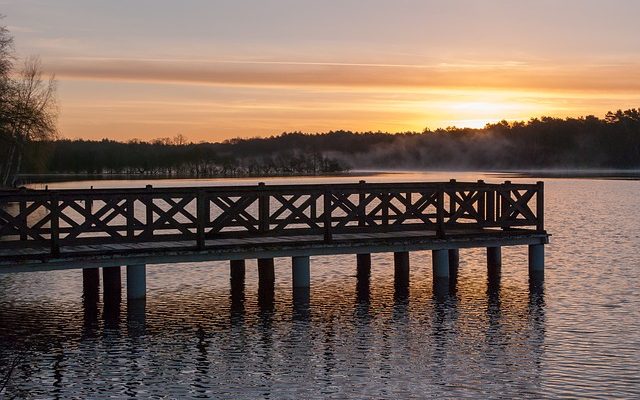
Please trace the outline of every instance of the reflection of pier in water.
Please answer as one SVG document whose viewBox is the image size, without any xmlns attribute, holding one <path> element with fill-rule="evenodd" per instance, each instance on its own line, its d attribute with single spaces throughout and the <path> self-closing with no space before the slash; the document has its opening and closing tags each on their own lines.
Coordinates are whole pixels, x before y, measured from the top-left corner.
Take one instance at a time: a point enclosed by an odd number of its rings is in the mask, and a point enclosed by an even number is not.
<svg viewBox="0 0 640 400">
<path fill-rule="evenodd" d="M 466 376 L 460 371 L 454 374 L 452 368 L 460 368 L 460 357 L 466 356 L 458 347 L 476 349 L 472 357 L 484 357 L 487 364 L 511 365 L 519 371 L 511 378 L 515 385 L 534 387 L 539 378 L 545 331 L 543 281 L 531 278 L 526 297 L 527 287 L 503 288 L 498 274 L 474 285 L 457 287 L 433 281 L 431 289 L 412 286 L 408 280 L 387 279 L 382 282 L 372 282 L 369 274 L 359 274 L 353 279 L 342 279 L 340 285 L 324 290 L 320 287 L 312 292 L 323 298 L 314 305 L 308 289 L 297 290 L 290 296 L 282 284 L 262 288 L 266 301 L 254 297 L 260 288 L 253 286 L 246 288 L 242 279 L 230 279 L 228 288 L 219 287 L 208 297 L 190 299 L 195 293 L 182 293 L 190 303 L 186 305 L 172 297 L 160 304 L 152 302 L 145 314 L 143 302 L 123 302 L 119 308 L 127 310 L 126 326 L 113 320 L 97 296 L 84 298 L 85 315 L 98 316 L 85 319 L 83 324 L 64 330 L 72 338 L 81 332 L 87 341 L 82 345 L 85 352 L 97 351 L 109 342 L 115 345 L 127 336 L 128 340 L 139 341 L 138 337 L 152 335 L 154 343 L 165 336 L 172 343 L 180 343 L 181 358 L 191 363 L 193 386 L 203 388 L 221 385 L 220 368 L 255 371 L 260 364 L 264 377 L 265 390 L 269 390 L 284 362 L 295 360 L 294 368 L 327 375 L 327 379 L 337 379 L 332 375 L 338 365 L 356 369 L 361 366 L 394 379 L 402 370 L 386 370 L 381 362 L 393 365 L 403 357 L 402 368 L 412 368 L 417 372 L 429 365 L 440 365 L 439 369 L 430 369 L 434 383 L 439 377 L 448 380 Z M 52 343 L 65 342 L 56 326 L 64 321 L 53 303 L 50 309 L 35 309 L 19 318 L 25 321 L 41 318 L 56 320 L 38 339 Z M 142 349 L 127 356 L 120 356 L 119 369 L 127 376 L 138 376 L 141 371 L 147 371 L 149 360 Z M 64 382 L 70 366 L 80 354 L 53 349 L 55 362 L 47 364 L 58 381 Z M 133 379 L 124 382 L 131 396 L 146 389 Z M 393 308 L 373 300 L 379 296 L 393 299 Z M 366 349 L 379 349 L 382 358 L 368 356 Z M 238 357 L 239 352 L 254 353 L 253 358 Z M 332 292 L 346 293 L 330 302 Z M 88 373 L 102 366 L 87 365 Z M 246 302 L 246 294 L 257 301 Z M 379 293 L 372 300 L 371 289 Z M 430 297 L 421 295 L 425 291 L 433 293 Z M 332 316 L 341 316 L 341 321 L 335 321 Z M 90 340 L 102 336 L 101 342 Z M 465 274 L 464 264 L 459 273 Z M 352 309 L 353 314 L 343 312 Z"/>
<path fill-rule="evenodd" d="M 531 276 L 542 274 L 544 266 L 544 245 L 549 239 L 544 229 L 543 184 L 486 183 L 482 181 L 467 183 L 452 181 L 443 183 L 341 184 L 333 185 L 251 186 L 194 188 L 72 190 L 38 191 L 24 190 L 0 192 L 0 273 L 83 268 L 84 296 L 89 300 L 96 298 L 102 269 L 105 321 L 118 322 L 121 296 L 121 266 L 126 264 L 126 291 L 128 300 L 144 299 L 146 295 L 146 264 L 230 260 L 233 308 L 241 311 L 244 297 L 245 259 L 258 259 L 259 286 L 258 297 L 261 309 L 267 316 L 274 308 L 273 288 L 275 280 L 274 257 L 291 257 L 294 297 L 308 302 L 311 277 L 310 255 L 356 254 L 358 282 L 357 300 L 365 314 L 369 298 L 371 253 L 394 252 L 394 278 L 398 302 L 409 297 L 409 251 L 432 250 L 434 294 L 437 299 L 455 290 L 461 248 L 486 247 L 489 278 L 500 274 L 502 246 L 529 245 L 529 268 Z"/>
</svg>

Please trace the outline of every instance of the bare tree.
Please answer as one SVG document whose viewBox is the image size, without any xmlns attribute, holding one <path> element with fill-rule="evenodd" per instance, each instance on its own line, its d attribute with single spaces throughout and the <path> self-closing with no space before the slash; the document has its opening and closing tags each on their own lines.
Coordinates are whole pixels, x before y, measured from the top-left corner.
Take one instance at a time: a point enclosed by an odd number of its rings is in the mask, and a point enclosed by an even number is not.
<svg viewBox="0 0 640 400">
<path fill-rule="evenodd" d="M 9 140 L 9 149 L 4 168 L 4 175 L 2 179 L 2 185 L 13 184 L 15 175 L 19 173 L 25 146 L 30 142 L 57 138 L 57 130 L 56 125 L 58 112 L 56 98 L 56 83 L 53 75 L 47 80 L 43 79 L 40 60 L 36 57 L 28 57 L 18 77 L 9 81 L 7 100 L 4 105 L 2 129 Z"/>
<path fill-rule="evenodd" d="M 8 130 L 8 113 L 9 107 L 8 103 L 11 94 L 10 85 L 10 74 L 13 64 L 13 38 L 5 26 L 0 26 L 0 156 L 4 162 L 0 162 L 0 187 L 4 181 L 6 161 L 10 152 L 10 136 Z M 0 15 L 0 19 L 2 19 L 3 15 Z"/>
</svg>

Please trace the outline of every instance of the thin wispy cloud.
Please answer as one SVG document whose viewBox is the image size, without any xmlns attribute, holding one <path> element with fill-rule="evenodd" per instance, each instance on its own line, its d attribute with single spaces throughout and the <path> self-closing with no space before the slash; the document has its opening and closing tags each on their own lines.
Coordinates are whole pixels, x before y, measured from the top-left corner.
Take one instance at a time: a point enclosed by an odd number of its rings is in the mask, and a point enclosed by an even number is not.
<svg viewBox="0 0 640 400">
<path fill-rule="evenodd" d="M 63 79 L 84 79 L 216 85 L 265 86 L 303 87 L 307 86 L 429 88 L 496 88 L 546 90 L 596 91 L 600 90 L 633 91 L 640 90 L 640 64 L 630 63 L 595 65 L 527 65 L 515 62 L 484 64 L 436 64 L 432 65 L 271 61 L 206 61 L 155 59 L 100 58 L 96 59 L 63 59 L 47 64 L 48 69 Z"/>
</svg>

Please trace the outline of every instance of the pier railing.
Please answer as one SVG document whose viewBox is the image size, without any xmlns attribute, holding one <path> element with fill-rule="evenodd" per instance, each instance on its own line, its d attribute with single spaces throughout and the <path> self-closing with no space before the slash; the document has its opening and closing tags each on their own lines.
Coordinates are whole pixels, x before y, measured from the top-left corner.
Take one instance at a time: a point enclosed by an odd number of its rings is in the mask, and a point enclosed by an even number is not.
<svg viewBox="0 0 640 400">
<path fill-rule="evenodd" d="M 56 256 L 64 246 L 174 241 L 193 242 L 194 247 L 204 249 L 211 240 L 302 235 L 317 235 L 320 241 L 331 242 L 336 235 L 354 233 L 374 233 L 400 231 L 431 231 L 442 237 L 486 228 L 525 229 L 544 232 L 543 202 L 543 183 L 529 184 L 504 183 L 490 184 L 481 181 L 468 183 L 452 181 L 443 183 L 371 183 L 308 185 L 273 185 L 210 187 L 68 190 L 21 190 L 0 192 L 0 248 L 47 247 Z"/>
</svg>

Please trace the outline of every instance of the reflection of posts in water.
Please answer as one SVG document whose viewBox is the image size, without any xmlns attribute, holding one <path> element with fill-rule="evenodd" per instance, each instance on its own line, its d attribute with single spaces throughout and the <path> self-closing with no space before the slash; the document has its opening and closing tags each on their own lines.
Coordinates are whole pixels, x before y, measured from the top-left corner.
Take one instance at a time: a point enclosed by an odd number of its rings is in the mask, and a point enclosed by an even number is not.
<svg viewBox="0 0 640 400">
<path fill-rule="evenodd" d="M 258 301 L 261 311 L 272 311 L 274 307 L 274 289 L 275 283 L 274 262 L 274 258 L 267 258 L 263 259 L 258 259 L 259 289 L 258 287 Z"/>
<path fill-rule="evenodd" d="M 229 264 L 229 282 L 231 291 L 229 295 L 230 304 L 229 305 L 229 311 L 231 319 L 231 324 L 235 324 L 242 321 L 244 317 L 244 301 L 245 297 L 244 288 L 246 264 L 245 260 L 231 260 Z"/>
<path fill-rule="evenodd" d="M 110 325 L 117 326 L 119 322 L 121 302 L 121 282 L 120 267 L 103 267 L 103 291 L 104 317 L 106 326 Z"/>
<path fill-rule="evenodd" d="M 536 336 L 532 343 L 538 344 L 541 348 L 544 342 L 545 332 L 545 322 L 546 324 L 545 313 L 544 286 L 544 268 L 535 268 L 536 265 L 531 266 L 531 256 L 530 254 L 529 283 L 529 314 L 530 324 L 533 330 L 531 334 Z M 544 255 L 543 250 L 533 249 L 533 252 L 537 251 L 543 254 L 537 254 L 538 257 L 542 257 L 542 263 L 544 260 Z M 536 363 L 540 368 L 541 366 L 539 358 Z M 542 354 L 541 350 L 535 354 Z M 532 261 L 541 261 L 535 259 Z M 531 255 L 531 247 L 530 252 Z"/>
<path fill-rule="evenodd" d="M 501 273 L 497 272 L 487 274 L 487 297 L 489 309 L 488 310 L 491 314 L 491 309 L 499 312 L 500 300 L 501 278 Z"/>
<path fill-rule="evenodd" d="M 442 303 L 446 301 L 449 297 L 451 293 L 450 288 L 450 280 L 447 278 L 443 278 L 433 277 L 433 296 L 434 300 L 438 303 Z"/>
<path fill-rule="evenodd" d="M 294 321 L 308 321 L 310 317 L 310 288 L 306 287 L 294 287 L 292 294 L 292 300 L 293 312 L 292 316 Z"/>
<path fill-rule="evenodd" d="M 82 305 L 84 309 L 84 320 L 86 329 L 90 329 L 90 327 L 94 327 L 98 320 L 98 302 L 100 295 L 100 270 L 97 268 L 84 268 L 82 271 Z"/>
<path fill-rule="evenodd" d="M 408 299 L 409 294 L 410 274 L 409 252 L 394 252 L 394 301 L 396 304 L 401 303 L 405 303 Z"/>
<path fill-rule="evenodd" d="M 142 298 L 143 299 L 131 299 L 127 300 L 127 325 L 130 336 L 140 336 L 145 334 L 146 330 L 146 299 Z"/>
<path fill-rule="evenodd" d="M 544 275 L 542 271 L 540 274 L 536 274 L 530 275 L 529 284 L 529 301 L 528 305 L 529 315 L 529 324 L 532 328 L 532 333 L 533 339 L 531 342 L 541 348 L 543 347 L 546 329 L 545 326 L 546 322 L 545 313 L 544 284 Z M 540 356 L 536 361 L 536 365 L 541 369 L 541 364 L 540 359 L 543 352 L 542 350 L 536 351 L 533 353 Z"/>
<path fill-rule="evenodd" d="M 83 303 L 84 318 L 85 330 L 90 330 L 96 326 L 98 317 L 99 286 L 99 268 L 86 268 L 82 270 L 83 272 L 83 293 L 82 297 Z"/>
<path fill-rule="evenodd" d="M 234 323 L 239 321 L 243 318 L 245 297 L 245 260 L 230 260 L 230 306 L 231 322 Z"/>
<path fill-rule="evenodd" d="M 544 274 L 545 273 L 541 272 L 536 274 L 531 274 L 529 278 L 529 300 L 530 304 L 540 307 L 544 307 Z"/>
</svg>

